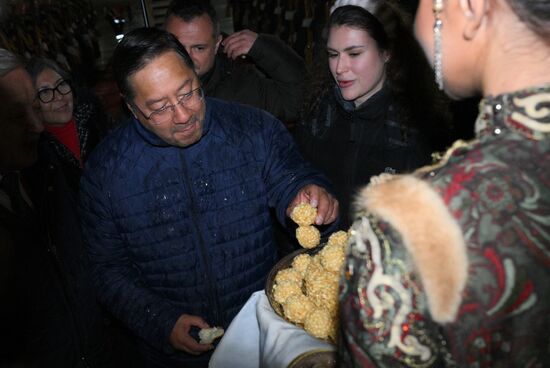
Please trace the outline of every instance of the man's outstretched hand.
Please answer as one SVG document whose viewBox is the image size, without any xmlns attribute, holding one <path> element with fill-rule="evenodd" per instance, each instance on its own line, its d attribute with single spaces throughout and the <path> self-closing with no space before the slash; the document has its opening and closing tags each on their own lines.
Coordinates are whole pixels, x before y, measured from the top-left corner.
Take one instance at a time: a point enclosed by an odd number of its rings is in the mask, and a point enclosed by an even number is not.
<svg viewBox="0 0 550 368">
<path fill-rule="evenodd" d="M 310 184 L 300 189 L 300 190 L 288 207 L 286 213 L 288 217 L 296 205 L 303 203 L 308 203 L 313 207 L 317 207 L 317 216 L 315 222 L 316 225 L 324 225 L 329 224 L 335 221 L 339 212 L 339 203 L 334 197 L 323 188 L 314 184 Z"/>
</svg>

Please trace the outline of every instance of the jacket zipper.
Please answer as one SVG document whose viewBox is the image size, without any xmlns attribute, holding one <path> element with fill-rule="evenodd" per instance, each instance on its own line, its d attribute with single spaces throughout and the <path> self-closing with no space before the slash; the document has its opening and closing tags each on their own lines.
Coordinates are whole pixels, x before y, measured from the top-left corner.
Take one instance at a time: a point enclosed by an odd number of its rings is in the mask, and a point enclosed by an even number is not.
<svg viewBox="0 0 550 368">
<path fill-rule="evenodd" d="M 220 307 L 213 276 L 208 257 L 208 253 L 206 247 L 199 225 L 200 223 L 197 218 L 198 209 L 195 200 L 194 192 L 189 182 L 188 169 L 183 150 L 180 150 L 180 157 L 182 164 L 183 178 L 190 198 L 191 208 L 191 212 L 190 216 L 197 233 L 199 245 L 199 248 L 205 269 L 206 273 L 208 294 L 210 300 L 210 304 L 213 308 L 214 325 L 219 325 L 222 321 L 220 315 Z"/>
</svg>

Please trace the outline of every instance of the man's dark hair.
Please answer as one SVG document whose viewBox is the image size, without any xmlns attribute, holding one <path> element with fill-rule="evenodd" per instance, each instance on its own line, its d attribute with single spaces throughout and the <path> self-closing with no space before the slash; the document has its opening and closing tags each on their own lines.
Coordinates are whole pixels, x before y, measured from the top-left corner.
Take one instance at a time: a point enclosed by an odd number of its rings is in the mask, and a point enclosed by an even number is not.
<svg viewBox="0 0 550 368">
<path fill-rule="evenodd" d="M 213 26 L 213 38 L 216 39 L 220 33 L 220 24 L 215 10 L 208 0 L 173 0 L 170 4 L 166 13 L 166 19 L 171 16 L 175 16 L 181 18 L 184 22 L 189 22 L 196 18 L 206 14 L 210 19 Z"/>
<path fill-rule="evenodd" d="M 117 84 L 122 94 L 128 102 L 132 102 L 134 97 L 134 92 L 129 82 L 129 77 L 145 67 L 155 58 L 167 52 L 174 52 L 179 55 L 188 67 L 194 71 L 194 66 L 192 61 L 185 49 L 173 35 L 163 30 L 152 28 L 138 28 L 126 34 L 122 40 L 117 46 L 113 54 L 113 70 Z"/>
</svg>

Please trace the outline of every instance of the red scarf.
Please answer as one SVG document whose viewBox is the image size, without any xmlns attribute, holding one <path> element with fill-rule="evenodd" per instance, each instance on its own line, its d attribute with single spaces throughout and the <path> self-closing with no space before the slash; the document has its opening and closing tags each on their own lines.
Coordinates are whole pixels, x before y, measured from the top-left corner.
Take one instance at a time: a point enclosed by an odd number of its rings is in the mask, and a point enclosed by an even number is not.
<svg viewBox="0 0 550 368">
<path fill-rule="evenodd" d="M 80 154 L 80 144 L 78 136 L 76 124 L 73 117 L 69 122 L 61 125 L 55 125 L 45 124 L 45 129 L 59 140 L 62 144 L 66 146 L 69 150 L 77 159 L 80 163 L 82 165 Z"/>
</svg>

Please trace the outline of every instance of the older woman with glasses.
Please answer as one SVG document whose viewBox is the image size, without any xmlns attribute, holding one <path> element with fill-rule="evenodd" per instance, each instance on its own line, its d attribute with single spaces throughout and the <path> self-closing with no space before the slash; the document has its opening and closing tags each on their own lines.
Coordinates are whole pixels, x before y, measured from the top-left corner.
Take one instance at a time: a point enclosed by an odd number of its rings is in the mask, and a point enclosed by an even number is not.
<svg viewBox="0 0 550 368">
<path fill-rule="evenodd" d="M 55 153 L 68 181 L 75 195 L 78 191 L 78 185 L 83 164 L 89 154 L 99 141 L 101 128 L 105 126 L 107 116 L 99 107 L 98 103 L 88 94 L 81 90 L 77 99 L 73 89 L 69 73 L 62 69 L 58 64 L 51 60 L 42 58 L 35 58 L 28 63 L 27 69 L 31 75 L 36 91 L 36 98 L 39 104 L 42 117 L 46 132 L 46 140 Z"/>
</svg>

